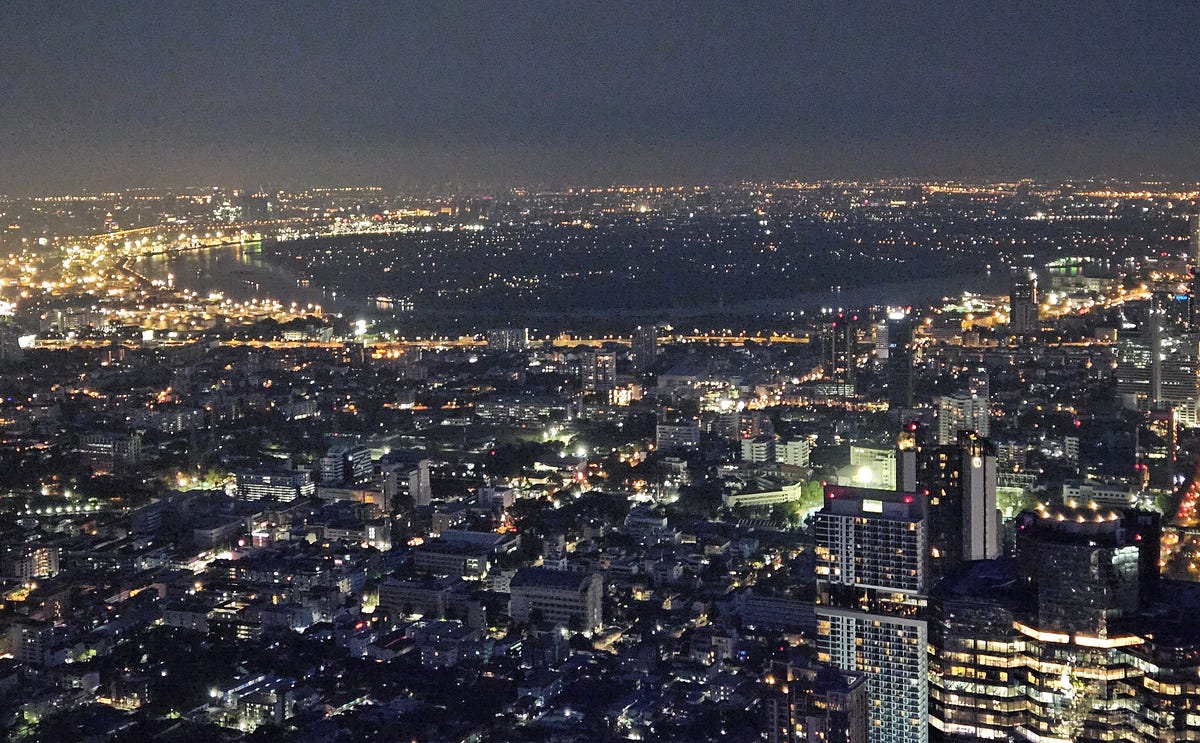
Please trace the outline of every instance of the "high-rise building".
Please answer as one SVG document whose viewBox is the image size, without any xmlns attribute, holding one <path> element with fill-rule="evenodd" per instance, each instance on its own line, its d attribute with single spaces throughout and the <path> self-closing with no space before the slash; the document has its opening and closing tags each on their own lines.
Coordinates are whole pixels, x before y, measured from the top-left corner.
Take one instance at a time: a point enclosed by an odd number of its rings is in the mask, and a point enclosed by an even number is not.
<svg viewBox="0 0 1200 743">
<path fill-rule="evenodd" d="M 864 673 L 868 679 L 870 729 L 869 738 L 872 743 L 924 743 L 928 740 L 927 627 L 923 614 L 926 603 L 928 545 L 926 529 L 926 501 L 923 494 L 827 486 L 824 506 L 815 517 L 818 645 L 818 660 L 846 671 Z"/>
<path fill-rule="evenodd" d="M 853 386 L 856 380 L 857 364 L 857 329 L 858 315 L 847 315 L 839 313 L 835 318 L 831 319 L 827 325 L 822 326 L 820 335 L 821 347 L 821 362 L 826 378 Z"/>
<path fill-rule="evenodd" d="M 398 461 L 388 461 L 381 464 L 384 498 L 389 510 L 399 508 L 402 503 L 418 508 L 430 505 L 432 497 L 430 473 L 431 460 L 422 458 L 418 459 L 411 458 Z"/>
<path fill-rule="evenodd" d="M 599 349 L 590 349 L 583 352 L 580 356 L 580 371 L 582 388 L 585 393 L 608 392 L 616 387 L 616 357 L 613 352 Z"/>
<path fill-rule="evenodd" d="M 1190 328 L 1194 331 L 1200 331 L 1200 212 L 1190 216 L 1188 220 L 1189 232 L 1189 260 L 1191 276 L 1189 283 L 1187 299 L 1191 314 L 1189 318 Z"/>
<path fill-rule="evenodd" d="M 46 661 L 46 646 L 50 642 L 52 623 L 35 619 L 20 618 L 11 625 L 8 630 L 8 643 L 12 657 L 19 662 L 35 666 L 42 666 Z"/>
<path fill-rule="evenodd" d="M 1039 300 L 1036 274 L 1031 271 L 1024 271 L 1018 273 L 1014 278 L 1010 293 L 1010 330 L 1017 335 L 1034 335 L 1040 331 Z"/>
<path fill-rule="evenodd" d="M 657 357 L 659 344 L 659 325 L 650 325 L 637 326 L 632 341 L 631 355 L 634 370 L 638 372 L 644 372 L 652 366 Z"/>
<path fill-rule="evenodd" d="M 1114 622 L 1135 612 L 1152 596 L 1159 577 L 1159 519 L 1157 514 L 1138 511 L 1064 506 L 1023 513 L 1018 517 L 1017 544 L 1022 581 L 1036 593 L 1036 618 L 1038 629 L 1102 637 L 1109 632 Z"/>
<path fill-rule="evenodd" d="M 874 329 L 874 352 L 876 360 L 881 364 L 885 364 L 889 356 L 889 338 L 887 317 L 876 322 Z"/>
<path fill-rule="evenodd" d="M 24 582 L 53 576 L 59 573 L 60 559 L 60 547 L 23 545 L 7 547 L 0 554 L 0 575 Z"/>
<path fill-rule="evenodd" d="M 988 375 L 984 372 L 977 372 L 968 377 L 967 393 L 972 397 L 982 399 L 990 399 L 990 381 Z"/>
<path fill-rule="evenodd" d="M 918 489 L 918 464 L 928 443 L 925 439 L 926 433 L 922 425 L 913 421 L 904 425 L 897 438 L 896 473 L 896 490 L 912 492 Z"/>
<path fill-rule="evenodd" d="M 978 397 L 966 392 L 938 398 L 938 444 L 951 444 L 957 441 L 960 431 L 971 431 L 985 437 L 990 434 L 990 400 L 986 396 Z"/>
<path fill-rule="evenodd" d="M 1146 487 L 1161 491 L 1168 491 L 1175 487 L 1176 453 L 1178 434 L 1177 415 L 1175 409 L 1167 407 L 1148 411 L 1136 430 L 1137 435 L 1136 454 L 1140 468 L 1143 473 Z"/>
<path fill-rule="evenodd" d="M 764 724 L 764 738 L 769 743 L 867 743 L 869 701 L 866 674 L 843 671 L 825 666 L 813 666 L 792 652 L 789 657 L 773 661 L 766 679 L 767 692 L 763 698 Z"/>
<path fill-rule="evenodd" d="M 1193 330 L 1193 300 L 1191 294 L 1174 291 L 1162 291 L 1154 293 L 1155 300 L 1158 304 L 1164 327 L 1172 329 L 1178 332 Z"/>
<path fill-rule="evenodd" d="M 357 446 L 346 444 L 334 444 L 319 463 L 321 485 L 339 485 L 345 482 L 356 482 L 370 475 L 373 467 L 370 449 L 364 446 Z"/>
<path fill-rule="evenodd" d="M 1195 600 L 1188 591 L 1158 592 L 1159 530 L 1157 514 L 1090 507 L 1056 508 L 1022 513 L 1018 518 L 1018 558 L 974 562 L 940 584 L 930 601 L 930 723 L 937 740 L 1112 741 L 1182 741 L 1196 739 L 1200 722 L 1182 711 L 1197 698 L 1200 639 L 1193 630 L 1182 630 L 1195 621 L 1186 615 Z"/>
<path fill-rule="evenodd" d="M 1017 618 L 1012 607 L 1020 603 L 1013 595 L 1015 583 L 1011 559 L 977 562 L 938 586 L 930 599 L 929 638 L 930 734 L 933 741 L 1011 740 L 1011 733 L 1028 720 L 1028 704 L 1022 693 L 1023 687 L 1017 670 L 1025 663 L 1030 643 L 1016 628 Z"/>
<path fill-rule="evenodd" d="M 656 433 L 655 438 L 656 448 L 662 451 L 671 451 L 696 448 L 699 444 L 700 438 L 700 428 L 697 420 L 664 418 L 656 424 Z"/>
<path fill-rule="evenodd" d="M 997 506 L 997 478 L 995 449 L 988 440 L 978 435 L 962 434 L 959 439 L 958 448 L 961 454 L 961 482 L 963 513 L 963 543 L 962 560 L 967 561 L 987 560 L 999 557 L 1001 549 L 1001 515 Z"/>
<path fill-rule="evenodd" d="M 344 451 L 338 447 L 333 447 L 319 461 L 318 468 L 321 485 L 342 485 L 345 481 L 345 466 Z"/>
<path fill-rule="evenodd" d="M 1131 305 L 1124 308 L 1129 315 L 1118 332 L 1117 343 L 1117 394 L 1125 408 L 1146 410 L 1161 393 L 1160 370 L 1158 359 L 1161 340 L 1161 325 L 1156 321 L 1152 302 L 1142 302 L 1135 306 Z"/>
<path fill-rule="evenodd" d="M 1192 266 L 1200 266 L 1200 213 L 1196 213 L 1189 217 L 1190 257 Z"/>
<path fill-rule="evenodd" d="M 1197 406 L 1200 401 L 1200 334 L 1191 332 L 1170 321 L 1164 311 L 1162 298 L 1155 294 L 1151 299 L 1128 308 L 1125 327 L 1118 331 L 1117 360 L 1117 394 L 1123 405 L 1131 409 L 1148 410 L 1154 407 L 1175 407 L 1181 425 L 1194 426 L 1197 422 Z"/>
<path fill-rule="evenodd" d="M 1001 519 L 996 500 L 997 476 L 995 447 L 986 439 L 973 432 L 962 432 L 954 444 L 931 446 L 923 442 L 923 431 L 912 423 L 900 436 L 897 453 L 897 485 L 902 490 L 920 490 L 928 496 L 928 524 L 930 555 L 930 574 L 935 581 L 951 573 L 963 562 L 993 558 L 999 555 Z"/>
<path fill-rule="evenodd" d="M 739 435 L 743 438 L 765 435 L 774 436 L 776 433 L 774 424 L 768 412 L 762 410 L 744 409 L 739 414 Z"/>
<path fill-rule="evenodd" d="M 852 445 L 850 449 L 850 477 L 856 485 L 887 490 L 896 490 L 896 450 Z"/>
<path fill-rule="evenodd" d="M 913 376 L 914 358 L 912 317 L 908 314 L 898 312 L 890 314 L 881 325 L 886 338 L 886 352 L 883 356 L 889 406 L 893 408 L 909 409 L 913 407 Z"/>
<path fill-rule="evenodd" d="M 91 433 L 80 436 L 79 450 L 83 460 L 98 470 L 108 472 L 131 466 L 136 466 L 141 463 L 144 451 L 142 433 L 137 431 L 128 434 L 120 433 Z"/>
<path fill-rule="evenodd" d="M 1200 266 L 1192 266 L 1188 285 L 1187 302 L 1190 312 L 1188 327 L 1195 332 L 1200 332 Z"/>
<path fill-rule="evenodd" d="M 488 329 L 486 333 L 486 341 L 489 349 L 504 353 L 524 351 L 529 345 L 528 328 L 512 328 Z"/>
<path fill-rule="evenodd" d="M 704 430 L 718 437 L 732 441 L 742 438 L 740 431 L 740 415 L 736 409 L 709 411 L 704 412 Z"/>
<path fill-rule="evenodd" d="M 1159 406 L 1171 406 L 1177 408 L 1181 422 L 1188 427 L 1197 425 L 1197 405 L 1200 400 L 1200 333 L 1174 333 L 1163 337 L 1160 344 L 1160 352 L 1157 358 L 1160 370 L 1158 375 L 1159 387 L 1157 398 L 1152 402 Z"/>
<path fill-rule="evenodd" d="M 803 437 L 776 443 L 775 455 L 777 463 L 798 467 L 809 467 L 810 457 L 812 449 L 812 443 Z"/>
</svg>

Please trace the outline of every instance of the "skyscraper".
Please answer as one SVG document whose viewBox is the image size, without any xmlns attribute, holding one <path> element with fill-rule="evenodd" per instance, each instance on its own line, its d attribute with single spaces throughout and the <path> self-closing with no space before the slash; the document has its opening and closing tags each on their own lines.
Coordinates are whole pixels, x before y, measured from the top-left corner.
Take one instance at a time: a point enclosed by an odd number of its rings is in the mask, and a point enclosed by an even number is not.
<svg viewBox="0 0 1200 743">
<path fill-rule="evenodd" d="M 1183 293 L 1176 290 L 1155 292 L 1154 296 L 1157 301 L 1164 328 L 1170 328 L 1180 332 L 1194 330 L 1193 323 L 1193 303 L 1190 293 Z"/>
<path fill-rule="evenodd" d="M 631 353 L 634 371 L 643 372 L 653 365 L 658 353 L 659 335 L 660 326 L 651 324 L 638 326 L 635 331 L 632 341 Z"/>
<path fill-rule="evenodd" d="M 1153 513 L 1070 506 L 1021 513 L 1017 521 L 1017 559 L 979 560 L 939 585 L 930 600 L 930 722 L 935 741 L 998 740 L 1158 743 L 1197 739 L 1198 724 L 1187 711 L 1198 699 L 1197 650 L 1192 592 L 1179 585 L 1170 592 L 1156 590 L 1160 552 L 1159 517 Z"/>
<path fill-rule="evenodd" d="M 1188 218 L 1188 230 L 1189 242 L 1188 261 L 1190 269 L 1190 275 L 1187 298 L 1191 314 L 1190 319 L 1190 329 L 1195 330 L 1200 330 L 1200 212 L 1192 215 Z"/>
<path fill-rule="evenodd" d="M 840 313 L 821 329 L 821 339 L 822 366 L 828 378 L 851 386 L 855 384 L 857 371 L 858 315 Z"/>
<path fill-rule="evenodd" d="M 1126 308 L 1127 316 L 1118 331 L 1117 348 L 1116 392 L 1121 403 L 1127 408 L 1145 410 L 1161 393 L 1159 356 L 1161 340 L 1161 325 L 1155 321 L 1155 314 L 1151 302 L 1143 302 Z"/>
<path fill-rule="evenodd" d="M 926 599 L 928 550 L 925 513 L 926 501 L 922 494 L 827 486 L 824 505 L 816 518 L 816 553 L 818 660 L 846 671 L 866 673 L 870 703 L 870 740 L 874 743 L 924 743 L 928 741 L 927 626 L 923 615 Z"/>
<path fill-rule="evenodd" d="M 1146 410 L 1156 407 L 1175 407 L 1180 425 L 1193 426 L 1197 421 L 1197 405 L 1200 400 L 1200 334 L 1191 332 L 1168 320 L 1163 308 L 1161 297 L 1156 294 L 1149 300 L 1128 309 L 1125 326 L 1118 332 L 1117 359 L 1117 394 L 1123 405 L 1131 409 Z"/>
<path fill-rule="evenodd" d="M 1169 491 L 1175 487 L 1176 451 L 1178 439 L 1176 412 L 1172 407 L 1149 410 L 1136 429 L 1136 452 L 1138 463 L 1142 466 L 1149 487 L 1161 491 Z"/>
<path fill-rule="evenodd" d="M 1200 266 L 1200 212 L 1189 216 L 1190 249 L 1191 264 L 1194 266 Z"/>
<path fill-rule="evenodd" d="M 890 408 L 913 408 L 913 328 L 911 315 L 900 312 L 890 313 L 881 326 L 886 336 L 885 378 L 887 383 L 887 395 Z"/>
<path fill-rule="evenodd" d="M 1017 618 L 1012 607 L 1021 603 L 1012 595 L 1019 592 L 1011 559 L 976 562 L 967 569 L 938 585 L 930 599 L 929 631 L 930 647 L 930 715 L 931 739 L 938 742 L 988 740 L 1011 740 L 1010 733 L 1028 720 L 1028 704 L 1021 694 L 1023 684 L 1014 670 L 1024 664 L 1029 642 L 1015 627 Z"/>
<path fill-rule="evenodd" d="M 1022 513 L 1018 518 L 1017 543 L 1022 580 L 1037 592 L 1037 621 L 1041 629 L 1104 636 L 1113 621 L 1136 611 L 1153 593 L 1159 578 L 1159 516 L 1153 512 L 1108 510 L 1089 506 L 1061 506 Z"/>
<path fill-rule="evenodd" d="M 960 435 L 958 445 L 961 457 L 961 483 L 963 510 L 963 541 L 962 560 L 967 561 L 994 559 L 1000 555 L 1001 547 L 1000 535 L 1001 515 L 997 507 L 996 492 L 997 483 L 995 450 L 990 441 L 978 435 L 968 433 Z"/>
<path fill-rule="evenodd" d="M 902 490 L 920 490 L 928 496 L 928 532 L 930 552 L 929 575 L 934 582 L 954 571 L 963 562 L 994 558 L 999 555 L 1001 518 L 996 503 L 996 451 L 990 441 L 971 431 L 962 432 L 954 444 L 932 446 L 924 443 L 922 431 L 914 423 L 900 435 L 897 454 L 897 485 Z"/>
<path fill-rule="evenodd" d="M 1153 402 L 1160 406 L 1171 406 L 1178 409 L 1181 424 L 1193 427 L 1197 422 L 1197 405 L 1200 400 L 1200 334 L 1181 332 L 1164 335 L 1160 343 L 1160 353 L 1157 360 L 1160 367 L 1158 396 Z"/>
<path fill-rule="evenodd" d="M 1120 621 L 1135 614 L 1154 592 L 1159 572 L 1159 522 L 1157 514 L 1133 511 L 1115 512 L 1089 508 L 1063 508 L 1022 513 L 1018 519 L 1017 539 L 1020 579 L 1036 594 L 1035 612 L 1021 632 L 1041 645 L 1039 663 L 1031 663 L 1026 675 L 1031 693 L 1030 714 L 1022 727 L 1035 734 L 1028 739 L 1051 735 L 1072 740 L 1130 740 L 1118 730 L 1127 717 L 1123 709 L 1138 709 L 1117 680 L 1134 675 L 1130 660 L 1117 653 L 1096 650 L 1139 643 L 1139 638 L 1122 637 L 1127 630 Z M 1064 711 L 1076 705 L 1083 707 L 1071 722 L 1075 728 L 1070 735 L 1062 735 Z M 1061 683 L 1064 676 L 1073 683 Z"/>
<path fill-rule="evenodd" d="M 1010 298 L 1010 330 L 1017 335 L 1033 335 L 1040 331 L 1037 278 L 1033 271 L 1024 271 L 1019 273 L 1015 276 L 1011 287 Z"/>
</svg>

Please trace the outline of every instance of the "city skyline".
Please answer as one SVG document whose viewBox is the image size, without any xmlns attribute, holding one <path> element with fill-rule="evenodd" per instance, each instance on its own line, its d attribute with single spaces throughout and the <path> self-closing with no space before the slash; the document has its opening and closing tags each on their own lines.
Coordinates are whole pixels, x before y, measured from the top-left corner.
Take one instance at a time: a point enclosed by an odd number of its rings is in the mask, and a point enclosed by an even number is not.
<svg viewBox="0 0 1200 743">
<path fill-rule="evenodd" d="M 8 5 L 0 32 L 0 738 L 15 741 L 340 741 L 906 743 L 1179 743 L 1200 740 L 1200 146 L 1200 62 L 1193 39 L 1200 3 L 1098 7 L 1088 4 L 481 3 L 130 2 Z"/>
</svg>

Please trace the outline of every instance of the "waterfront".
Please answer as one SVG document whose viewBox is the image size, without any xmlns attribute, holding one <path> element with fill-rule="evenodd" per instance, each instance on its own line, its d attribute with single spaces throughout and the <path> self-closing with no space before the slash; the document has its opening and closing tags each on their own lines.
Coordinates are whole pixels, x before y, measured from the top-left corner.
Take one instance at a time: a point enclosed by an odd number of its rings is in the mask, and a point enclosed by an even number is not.
<svg viewBox="0 0 1200 743">
<path fill-rule="evenodd" d="M 273 299 L 289 304 L 320 306 L 323 311 L 392 322 L 399 327 L 410 327 L 424 331 L 478 329 L 499 323 L 527 323 L 549 331 L 647 321 L 743 322 L 753 326 L 778 324 L 798 314 L 838 308 L 854 309 L 876 305 L 923 306 L 966 291 L 996 295 L 1007 291 L 1007 274 L 1002 271 L 960 273 L 861 286 L 848 285 L 822 290 L 801 291 L 790 296 L 762 298 L 731 303 L 700 301 L 668 308 L 571 308 L 531 306 L 504 316 L 492 309 L 416 307 L 412 313 L 400 313 L 353 287 L 368 284 L 371 278 L 342 274 L 343 286 L 312 286 L 305 278 L 283 266 L 281 257 L 234 245 L 143 258 L 135 266 L 147 278 L 165 281 L 172 276 L 175 286 L 206 294 L 218 292 L 233 300 Z"/>
<path fill-rule="evenodd" d="M 327 311 L 356 309 L 350 298 L 306 285 L 303 279 L 285 268 L 267 261 L 259 250 L 236 245 L 215 247 L 168 254 L 155 254 L 141 259 L 134 265 L 137 271 L 148 278 L 165 282 L 171 279 L 176 287 L 188 289 L 204 295 L 218 292 L 233 300 L 275 299 L 287 303 L 318 306 Z"/>
</svg>

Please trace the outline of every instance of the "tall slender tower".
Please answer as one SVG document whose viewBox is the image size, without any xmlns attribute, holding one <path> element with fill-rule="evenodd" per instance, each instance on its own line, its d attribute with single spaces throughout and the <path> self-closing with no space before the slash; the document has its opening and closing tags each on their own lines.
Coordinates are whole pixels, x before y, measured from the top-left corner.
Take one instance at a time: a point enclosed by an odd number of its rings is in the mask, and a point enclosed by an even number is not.
<svg viewBox="0 0 1200 743">
<path fill-rule="evenodd" d="M 996 488 L 997 484 L 995 449 L 991 442 L 977 434 L 966 433 L 960 434 L 958 444 L 961 458 L 962 523 L 963 532 L 962 561 L 990 560 L 1000 556 L 1001 548 L 1000 532 L 1001 528 L 1001 516 L 997 506 Z"/>
<path fill-rule="evenodd" d="M 1037 278 L 1033 272 L 1026 270 L 1016 275 L 1011 287 L 1010 298 L 1010 328 L 1015 335 L 1035 335 L 1040 329 Z"/>
<path fill-rule="evenodd" d="M 890 408 L 913 408 L 914 387 L 913 382 L 913 325 L 911 316 L 902 312 L 890 313 L 884 324 L 886 335 L 886 356 L 885 373 L 888 389 L 888 400 Z"/>
<path fill-rule="evenodd" d="M 857 330 L 855 326 L 859 316 L 840 313 L 821 331 L 822 353 L 822 365 L 825 369 L 826 375 L 833 380 L 854 386 L 856 378 L 856 354 Z"/>
<path fill-rule="evenodd" d="M 1200 266 L 1200 212 L 1191 215 L 1189 219 L 1190 245 L 1190 255 L 1192 266 Z"/>
<path fill-rule="evenodd" d="M 657 356 L 659 340 L 659 326 L 651 324 L 637 327 L 633 336 L 631 353 L 634 369 L 638 372 L 644 372 L 653 364 Z"/>
</svg>

